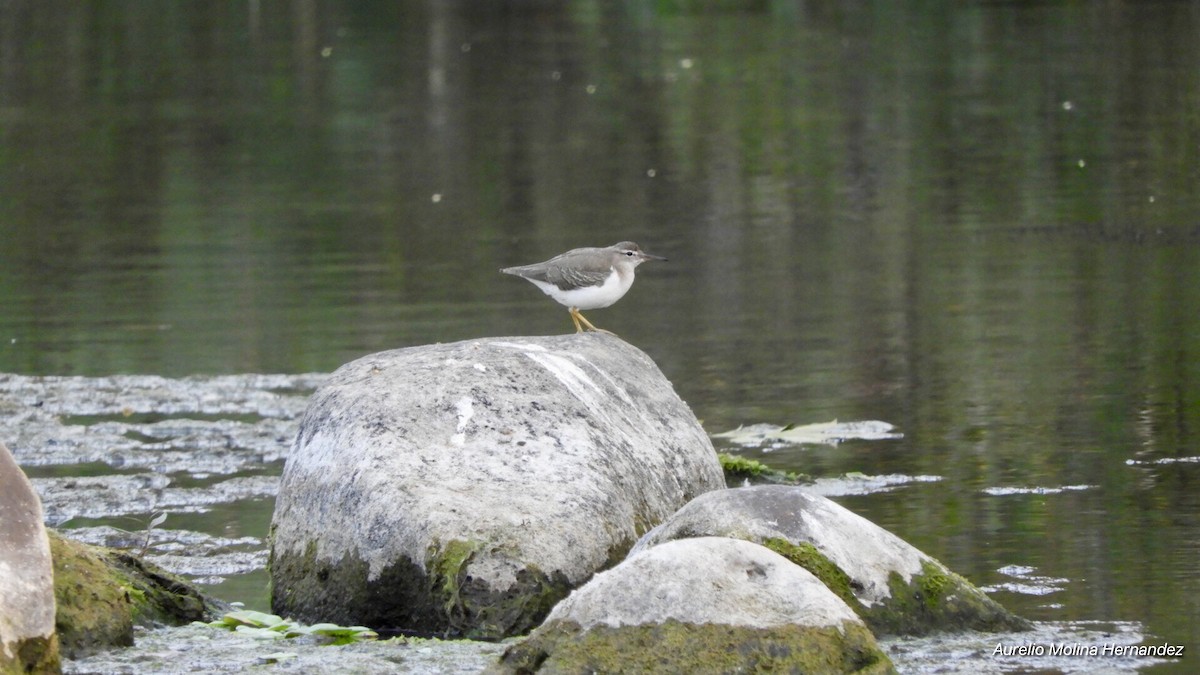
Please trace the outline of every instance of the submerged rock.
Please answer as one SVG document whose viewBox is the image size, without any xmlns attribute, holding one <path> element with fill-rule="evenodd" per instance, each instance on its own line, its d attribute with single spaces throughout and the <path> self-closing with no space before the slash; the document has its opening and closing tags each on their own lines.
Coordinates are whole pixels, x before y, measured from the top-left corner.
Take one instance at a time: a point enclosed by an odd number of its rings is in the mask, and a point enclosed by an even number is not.
<svg viewBox="0 0 1200 675">
<path fill-rule="evenodd" d="M 941 630 L 1009 631 L 1030 629 L 1031 623 L 1007 611 L 961 576 L 884 529 L 828 499 L 798 487 L 763 485 L 702 494 L 646 535 L 637 544 L 632 554 L 680 538 L 708 536 L 731 537 L 761 543 L 815 574 L 854 609 L 877 634 L 919 635 Z"/>
<path fill-rule="evenodd" d="M 59 647 L 55 631 L 55 602 L 53 570 L 48 536 L 44 524 L 41 504 L 31 484 L 5 445 L 0 442 L 0 672 L 52 672 L 59 668 Z"/>
<path fill-rule="evenodd" d="M 497 673 L 676 672 L 803 672 L 892 673 L 892 665 L 860 618 L 813 575 L 763 546 L 736 539 L 704 537 L 670 542 L 632 554 L 614 569 L 599 574 L 554 608 L 544 624 L 523 641 L 509 648 L 490 672 Z"/>
<path fill-rule="evenodd" d="M 556 602 L 597 571 L 622 558 L 638 537 L 698 494 L 725 487 L 721 470 L 708 436 L 648 356 L 617 338 L 600 334 L 580 335 L 479 340 L 390 351 L 368 356 L 343 366 L 313 395 L 284 471 L 272 526 L 273 611 L 305 621 L 328 621 L 433 634 L 494 638 L 522 633 L 537 625 Z"/>
</svg>

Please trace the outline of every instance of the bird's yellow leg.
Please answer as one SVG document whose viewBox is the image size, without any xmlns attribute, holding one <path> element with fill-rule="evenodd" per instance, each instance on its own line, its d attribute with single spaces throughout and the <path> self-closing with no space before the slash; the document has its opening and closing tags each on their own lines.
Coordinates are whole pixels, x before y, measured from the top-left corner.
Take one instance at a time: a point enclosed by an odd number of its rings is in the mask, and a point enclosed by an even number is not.
<svg viewBox="0 0 1200 675">
<path fill-rule="evenodd" d="M 581 333 L 584 331 L 579 320 L 583 318 L 576 308 L 570 306 L 569 312 L 577 333 Z M 586 319 L 583 320 L 586 322 Z"/>
<path fill-rule="evenodd" d="M 573 319 L 577 319 L 576 324 L 577 332 L 580 332 L 579 327 L 580 322 L 590 330 L 592 331 L 604 333 L 611 335 L 616 335 L 609 331 L 597 328 L 586 319 L 577 308 L 571 308 L 571 312 Z"/>
</svg>

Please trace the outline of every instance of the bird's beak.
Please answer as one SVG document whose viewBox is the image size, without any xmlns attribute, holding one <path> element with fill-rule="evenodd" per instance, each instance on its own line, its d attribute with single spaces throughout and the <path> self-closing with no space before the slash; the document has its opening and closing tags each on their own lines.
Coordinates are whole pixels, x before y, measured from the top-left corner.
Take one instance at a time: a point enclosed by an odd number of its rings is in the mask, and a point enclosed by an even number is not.
<svg viewBox="0 0 1200 675">
<path fill-rule="evenodd" d="M 668 261 L 669 260 L 665 257 L 655 255 L 643 252 L 639 252 L 642 259 L 645 260 Z"/>
</svg>

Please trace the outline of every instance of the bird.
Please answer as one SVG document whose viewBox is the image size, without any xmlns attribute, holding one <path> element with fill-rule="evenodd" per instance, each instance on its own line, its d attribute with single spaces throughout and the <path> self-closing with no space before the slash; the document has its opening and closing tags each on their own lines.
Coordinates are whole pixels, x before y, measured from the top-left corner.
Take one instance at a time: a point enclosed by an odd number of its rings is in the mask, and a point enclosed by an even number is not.
<svg viewBox="0 0 1200 675">
<path fill-rule="evenodd" d="M 577 333 L 583 332 L 584 325 L 591 331 L 610 332 L 596 328 L 579 311 L 609 307 L 623 297 L 633 284 L 636 267 L 646 261 L 667 261 L 665 257 L 645 253 L 635 242 L 624 241 L 614 245 L 602 248 L 598 247 L 575 248 L 543 262 L 528 265 L 502 268 L 501 272 L 526 279 L 560 304 L 568 308 Z"/>
</svg>

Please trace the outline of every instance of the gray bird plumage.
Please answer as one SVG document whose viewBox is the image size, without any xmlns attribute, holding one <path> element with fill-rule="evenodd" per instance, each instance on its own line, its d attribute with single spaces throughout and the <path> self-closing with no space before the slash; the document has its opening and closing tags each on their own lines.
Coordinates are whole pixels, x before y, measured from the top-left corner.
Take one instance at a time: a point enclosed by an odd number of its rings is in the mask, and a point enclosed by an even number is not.
<svg viewBox="0 0 1200 675">
<path fill-rule="evenodd" d="M 597 330 L 578 310 L 607 307 L 619 300 L 630 288 L 634 279 L 634 269 L 643 262 L 650 260 L 667 260 L 662 257 L 643 252 L 636 243 L 626 241 L 604 248 L 581 248 L 573 249 L 543 262 L 528 265 L 503 268 L 500 272 L 524 278 L 537 286 L 551 297 L 568 308 L 578 332 L 582 331 L 581 323 L 593 330 Z"/>
</svg>

